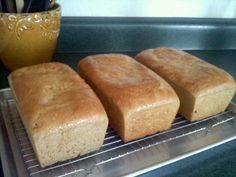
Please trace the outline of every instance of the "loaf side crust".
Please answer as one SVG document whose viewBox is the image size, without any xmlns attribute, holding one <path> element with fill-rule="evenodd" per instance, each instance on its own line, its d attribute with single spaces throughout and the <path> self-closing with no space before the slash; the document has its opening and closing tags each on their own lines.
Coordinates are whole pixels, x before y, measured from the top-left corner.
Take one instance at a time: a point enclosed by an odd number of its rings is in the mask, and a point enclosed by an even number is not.
<svg viewBox="0 0 236 177">
<path fill-rule="evenodd" d="M 26 129 L 38 159 L 42 167 L 50 165 L 54 163 L 68 159 L 96 150 L 102 145 L 108 123 L 108 119 L 102 105 L 95 94 L 89 86 L 80 78 L 78 74 L 67 65 L 55 62 L 36 65 L 19 69 L 10 74 L 9 79 L 10 84 L 16 99 L 17 105 L 21 118 Z"/>
<path fill-rule="evenodd" d="M 144 66 L 140 64 L 130 57 L 120 54 L 105 54 L 99 55 L 89 56 L 81 60 L 78 65 L 78 70 L 80 74 L 94 90 L 102 102 L 105 108 L 109 118 L 109 122 L 114 129 L 118 132 L 122 139 L 126 142 L 139 137 L 134 135 L 128 138 L 126 138 L 131 130 L 126 128 L 128 124 L 130 124 L 129 118 L 136 114 L 137 112 L 141 112 L 144 110 L 152 110 L 157 108 L 157 107 L 169 104 L 176 103 L 173 107 L 173 112 L 177 112 L 179 105 L 179 99 L 174 91 L 166 81 Z M 147 129 L 140 137 L 159 131 L 157 124 L 154 124 L 155 130 L 151 132 Z M 172 121 L 166 121 L 167 127 L 169 127 L 175 116 L 171 113 Z M 147 122 L 153 120 L 149 117 L 143 120 L 143 122 Z"/>
<path fill-rule="evenodd" d="M 232 98 L 234 94 L 236 89 L 236 85 L 233 77 L 225 71 L 215 66 L 200 59 L 185 52 L 176 49 L 168 48 L 162 47 L 164 48 L 149 49 L 141 52 L 134 58 L 138 61 L 151 69 L 164 78 L 175 90 L 177 94 L 180 99 L 180 106 L 179 113 L 191 121 L 195 121 L 213 115 L 217 113 L 222 112 L 226 109 Z"/>
</svg>

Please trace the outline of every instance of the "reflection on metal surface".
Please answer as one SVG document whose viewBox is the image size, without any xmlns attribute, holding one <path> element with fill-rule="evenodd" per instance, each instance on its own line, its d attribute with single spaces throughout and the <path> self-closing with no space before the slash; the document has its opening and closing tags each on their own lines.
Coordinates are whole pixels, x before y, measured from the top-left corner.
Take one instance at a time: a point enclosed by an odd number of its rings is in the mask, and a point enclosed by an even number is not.
<svg viewBox="0 0 236 177">
<path fill-rule="evenodd" d="M 31 176 L 35 177 L 40 176 L 65 176 L 69 175 L 82 176 L 110 176 L 114 174 L 118 176 L 125 175 L 135 175 L 143 173 L 165 165 L 187 157 L 210 148 L 232 140 L 236 138 L 236 116 L 235 107 L 232 103 L 225 112 L 209 117 L 203 120 L 191 123 L 180 116 L 177 116 L 173 124 L 171 129 L 124 144 L 120 138 L 113 129 L 109 127 L 106 134 L 104 142 L 100 150 L 93 153 L 62 162 L 56 164 L 45 168 L 41 168 L 35 155 L 28 137 L 17 111 L 14 99 L 12 97 L 10 89 L 5 89 L 0 92 L 0 107 L 7 130 L 17 171 L 19 176 Z"/>
</svg>

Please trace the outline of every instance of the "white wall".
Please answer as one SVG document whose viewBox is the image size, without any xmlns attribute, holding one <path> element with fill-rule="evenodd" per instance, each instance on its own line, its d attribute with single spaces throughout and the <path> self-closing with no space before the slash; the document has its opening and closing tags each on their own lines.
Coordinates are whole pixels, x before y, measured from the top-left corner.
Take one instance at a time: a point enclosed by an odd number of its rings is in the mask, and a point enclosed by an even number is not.
<svg viewBox="0 0 236 177">
<path fill-rule="evenodd" d="M 144 17 L 206 17 L 231 18 L 236 17 L 236 0 L 58 0 L 56 1 L 62 5 L 62 15 L 65 16 L 115 16 Z"/>
</svg>

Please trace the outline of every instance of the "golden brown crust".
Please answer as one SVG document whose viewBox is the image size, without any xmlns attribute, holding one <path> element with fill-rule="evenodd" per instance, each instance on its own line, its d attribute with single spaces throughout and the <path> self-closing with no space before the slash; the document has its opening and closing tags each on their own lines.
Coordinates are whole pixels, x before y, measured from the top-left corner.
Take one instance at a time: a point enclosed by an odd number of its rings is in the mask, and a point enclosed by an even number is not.
<svg viewBox="0 0 236 177">
<path fill-rule="evenodd" d="M 156 49 L 152 49 L 146 50 L 137 55 L 135 59 L 151 69 L 168 81 L 175 90 L 179 97 L 180 101 L 180 106 L 179 113 L 189 120 L 192 121 L 199 120 L 220 112 L 224 111 L 227 107 L 234 94 L 236 87 L 234 79 L 228 73 L 223 70 L 185 52 L 170 48 L 158 48 Z"/>
<path fill-rule="evenodd" d="M 18 110 L 27 132 L 35 153 L 40 163 L 41 167 L 47 166 L 57 162 L 73 158 L 96 150 L 100 148 L 103 142 L 108 123 L 108 119 L 102 105 L 92 90 L 77 73 L 64 64 L 56 63 L 46 63 L 15 70 L 9 77 L 9 82 L 16 99 Z"/>
<path fill-rule="evenodd" d="M 89 75 L 90 79 L 95 84 L 102 90 L 106 90 L 108 96 L 113 98 L 115 100 L 119 107 L 123 107 L 124 114 L 128 113 L 134 107 L 139 107 L 139 109 L 144 109 L 150 104 L 164 104 L 176 100 L 176 94 L 166 81 L 157 75 L 152 71 L 148 69 L 131 58 L 125 55 L 119 54 L 104 54 L 100 55 L 89 56 L 80 61 L 78 65 L 79 70 L 83 71 L 84 75 Z M 140 106 L 144 104 L 144 107 Z"/>
<path fill-rule="evenodd" d="M 195 96 L 202 96 L 209 93 L 213 92 L 217 92 L 224 89 L 230 89 L 235 88 L 235 82 L 233 78 L 226 72 L 224 70 L 202 60 L 183 51 L 178 50 L 170 48 L 159 48 L 146 50 L 142 52 L 135 57 L 136 60 L 142 63 L 150 68 L 167 80 L 177 85 L 186 89 L 187 91 Z"/>
<path fill-rule="evenodd" d="M 109 117 L 109 122 L 113 128 L 117 131 L 124 141 L 129 141 L 139 137 L 136 135 L 144 136 L 159 131 L 164 130 L 153 124 L 148 122 L 154 119 L 158 120 L 155 116 L 155 112 L 157 113 L 159 106 L 176 103 L 172 109 L 173 111 L 169 114 L 166 115 L 172 118 L 165 121 L 165 117 L 159 118 L 164 120 L 163 123 L 169 125 L 164 127 L 169 127 L 174 118 L 179 106 L 179 101 L 177 95 L 168 83 L 149 69 L 140 64 L 130 57 L 120 54 L 105 54 L 101 55 L 95 55 L 86 57 L 79 62 L 78 67 L 80 75 L 87 81 L 97 94 L 102 102 L 106 110 Z M 141 133 L 137 132 L 131 135 L 131 129 L 129 128 L 132 123 L 138 129 L 143 129 L 142 125 L 144 126 L 152 126 L 148 128 L 145 127 L 145 132 Z M 138 112 L 144 112 L 150 110 L 150 115 L 146 119 L 143 117 L 138 117 Z"/>
<path fill-rule="evenodd" d="M 100 119 L 106 119 L 106 114 L 100 102 L 94 93 L 86 83 L 79 77 L 77 73 L 64 64 L 58 63 L 46 63 L 28 67 L 22 68 L 12 72 L 9 78 L 12 88 L 15 93 L 19 108 L 23 115 L 23 122 L 26 123 L 30 131 L 34 132 L 54 130 L 82 122 L 83 121 L 96 121 Z"/>
</svg>

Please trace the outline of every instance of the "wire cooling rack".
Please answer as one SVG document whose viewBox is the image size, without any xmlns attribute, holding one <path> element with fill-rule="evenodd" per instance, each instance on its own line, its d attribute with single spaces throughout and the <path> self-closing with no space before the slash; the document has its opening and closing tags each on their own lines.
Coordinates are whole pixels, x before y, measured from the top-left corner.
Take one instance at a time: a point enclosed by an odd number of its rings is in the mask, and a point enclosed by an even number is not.
<svg viewBox="0 0 236 177">
<path fill-rule="evenodd" d="M 160 167 L 182 159 L 192 155 L 232 140 L 236 138 L 236 111 L 234 104 L 230 104 L 229 108 L 224 112 L 207 118 L 203 120 L 195 122 L 190 122 L 180 116 L 177 116 L 170 129 L 166 131 L 162 132 L 133 141 L 126 143 L 125 144 L 110 126 L 107 130 L 104 142 L 100 150 L 83 156 L 55 164 L 45 168 L 41 168 L 33 150 L 24 127 L 17 111 L 15 102 L 12 96 L 10 89 L 5 89 L 0 91 L 0 107 L 2 115 L 6 128 L 13 158 L 18 176 L 46 177 L 51 176 L 112 176 L 137 175 Z"/>
</svg>

